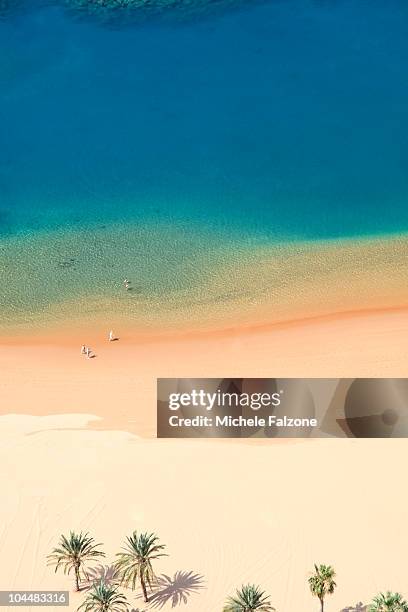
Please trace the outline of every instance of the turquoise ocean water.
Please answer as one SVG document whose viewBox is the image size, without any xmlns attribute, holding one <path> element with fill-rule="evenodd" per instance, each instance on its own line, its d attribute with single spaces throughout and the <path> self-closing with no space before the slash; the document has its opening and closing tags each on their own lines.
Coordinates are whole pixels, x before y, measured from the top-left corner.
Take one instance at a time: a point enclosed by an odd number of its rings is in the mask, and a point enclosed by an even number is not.
<svg viewBox="0 0 408 612">
<path fill-rule="evenodd" d="M 21 11 L 16 17 L 0 22 L 0 234 L 114 220 L 178 217 L 214 223 L 219 218 L 244 232 L 255 231 L 319 237 L 390 232 L 408 228 L 408 3 L 404 0 L 288 0 L 254 4 L 248 1 L 242 9 L 185 23 L 174 19 L 164 24 L 154 21 L 129 27 L 107 28 L 91 21 L 85 23 L 56 8 Z"/>
<path fill-rule="evenodd" d="M 236 240 L 258 237 L 262 240 L 313 239 L 393 233 L 408 230 L 408 3 L 404 0 L 272 0 L 240 3 L 240 7 L 185 19 L 180 17 L 140 19 L 136 24 L 111 23 L 105 26 L 95 19 L 83 19 L 57 6 L 39 7 L 34 2 L 0 20 L 0 241 L 21 237 L 11 261 L 1 263 L 8 276 L 23 274 L 25 240 L 56 230 L 61 233 L 77 228 L 109 228 L 110 224 L 148 225 L 191 224 L 207 244 L 214 230 L 218 243 L 233 233 Z M 74 299 L 81 284 L 68 281 L 50 291 L 52 280 L 36 283 L 36 270 L 22 293 L 8 284 L 3 305 L 23 309 L 37 301 L 42 306 L 66 288 Z M 160 239 L 156 235 L 157 277 L 169 253 L 170 238 L 160 261 Z M 70 269 L 68 253 L 58 263 L 60 269 Z M 194 256 L 194 241 L 186 246 L 189 262 Z"/>
</svg>

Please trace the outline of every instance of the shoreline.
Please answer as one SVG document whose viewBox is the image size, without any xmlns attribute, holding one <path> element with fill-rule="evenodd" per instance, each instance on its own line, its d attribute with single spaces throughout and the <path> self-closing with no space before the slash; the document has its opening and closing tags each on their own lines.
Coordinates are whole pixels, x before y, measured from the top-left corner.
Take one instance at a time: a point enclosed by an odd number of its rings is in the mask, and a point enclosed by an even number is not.
<svg viewBox="0 0 408 612">
<path fill-rule="evenodd" d="M 408 315 L 408 297 L 407 303 L 383 308 L 365 308 L 334 312 L 325 314 L 307 315 L 292 319 L 285 319 L 271 322 L 265 321 L 254 322 L 246 325 L 231 325 L 217 329 L 195 329 L 159 330 L 149 333 L 142 329 L 138 329 L 132 321 L 120 320 L 110 325 L 115 329 L 127 330 L 122 335 L 128 343 L 136 345 L 147 345 L 159 343 L 169 343 L 188 340 L 210 340 L 238 335 L 248 335 L 282 331 L 334 322 L 351 320 L 373 316 L 385 317 L 389 315 Z M 71 346 L 77 341 L 85 335 L 94 342 L 100 343 L 107 338 L 109 330 L 105 320 L 101 318 L 98 323 L 78 320 L 67 321 L 47 331 L 36 329 L 17 331 L 13 334 L 0 335 L 0 348 L 6 346 L 35 346 L 53 345 L 65 347 Z"/>
<path fill-rule="evenodd" d="M 0 263 L 5 272 L 5 292 L 0 304 L 3 315 L 0 338 L 59 335 L 77 328 L 86 334 L 98 325 L 102 327 L 118 325 L 145 339 L 228 332 L 232 329 L 249 330 L 256 328 L 364 312 L 408 308 L 408 293 L 406 282 L 408 271 L 408 235 L 369 239 L 279 243 L 274 245 L 238 243 L 210 244 L 203 233 L 197 245 L 193 235 L 187 245 L 183 242 L 184 234 L 172 229 L 168 235 L 162 227 L 153 234 L 146 228 L 128 232 L 123 228 L 111 228 L 112 234 L 101 231 L 90 238 L 78 233 L 68 250 L 65 236 L 32 240 L 26 251 L 4 248 Z M 131 281 L 131 291 L 123 290 L 123 270 Z M 179 241 L 169 263 L 166 255 L 175 239 Z M 117 244 L 125 244 L 118 254 Z M 91 275 L 88 263 L 93 262 Z"/>
<path fill-rule="evenodd" d="M 86 311 L 72 299 L 69 304 L 55 306 L 57 316 L 53 319 L 50 305 L 44 309 L 43 325 L 35 326 L 36 313 L 20 329 L 0 328 L 0 369 L 3 380 L 0 390 L 2 413 L 32 414 L 85 413 L 102 417 L 91 428 L 120 429 L 147 438 L 154 438 L 156 425 L 156 378 L 282 377 L 341 377 L 408 377 L 408 291 L 405 284 L 408 271 L 408 236 L 386 240 L 382 239 L 330 244 L 295 243 L 290 250 L 282 246 L 250 248 L 239 254 L 227 249 L 229 259 L 221 258 L 213 269 L 204 257 L 208 277 L 195 279 L 196 267 L 184 279 L 188 288 L 173 289 L 170 302 L 143 300 L 143 295 L 128 296 L 106 263 L 110 250 L 102 251 L 95 270 L 96 282 L 111 273 L 110 283 L 105 286 L 107 292 L 119 291 L 113 310 L 104 308 L 109 302 L 88 299 Z M 57 279 L 52 269 L 46 268 L 47 279 L 58 289 L 58 283 L 83 282 L 82 271 L 66 268 Z M 36 278 L 35 266 L 45 265 L 50 252 L 46 249 L 28 272 Z M 83 344 L 91 347 L 96 357 L 87 361 L 79 352 Z M 100 249 L 105 242 L 98 237 L 90 252 Z M 128 248 L 133 249 L 135 236 L 126 233 Z M 110 329 L 120 338 L 117 342 L 108 342 Z M 125 311 L 122 304 L 134 299 L 131 311 Z M 189 260 L 171 272 L 176 277 Z M 160 315 L 173 314 L 172 325 Z M 62 248 L 64 244 L 55 243 L 45 249 Z M 160 247 L 156 264 L 161 264 L 162 251 Z M 150 233 L 145 233 L 143 239 L 148 245 Z"/>
<path fill-rule="evenodd" d="M 156 378 L 217 378 L 222 377 L 285 378 L 296 377 L 305 378 L 408 377 L 408 308 L 317 319 L 248 331 L 237 328 L 228 332 L 143 341 L 118 329 L 113 329 L 121 339 L 110 343 L 105 332 L 85 339 L 77 333 L 37 341 L 27 337 L 9 344 L 0 341 L 0 370 L 2 374 L 0 401 L 2 414 L 41 415 L 85 413 L 102 418 L 91 424 L 91 428 L 127 431 L 143 438 L 154 438 L 156 430 Z M 80 346 L 84 341 L 91 346 L 97 357 L 89 360 L 80 355 Z"/>
</svg>

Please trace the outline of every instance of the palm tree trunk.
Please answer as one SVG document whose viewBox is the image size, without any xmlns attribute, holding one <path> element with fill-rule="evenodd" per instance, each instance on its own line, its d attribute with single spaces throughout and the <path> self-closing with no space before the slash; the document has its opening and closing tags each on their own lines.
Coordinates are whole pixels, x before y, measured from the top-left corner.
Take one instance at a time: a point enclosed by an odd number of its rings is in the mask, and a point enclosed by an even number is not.
<svg viewBox="0 0 408 612">
<path fill-rule="evenodd" d="M 146 587 L 143 575 L 141 575 L 140 578 L 141 586 L 143 593 L 144 602 L 147 603 L 148 601 L 148 599 Z"/>
<path fill-rule="evenodd" d="M 324 598 L 320 599 L 321 607 L 321 612 L 324 612 L 324 599 L 322 599 Z"/>
<path fill-rule="evenodd" d="M 79 591 L 80 591 L 80 582 L 79 584 L 80 579 L 79 574 L 79 567 L 75 566 L 75 576 L 76 590 Z"/>
</svg>

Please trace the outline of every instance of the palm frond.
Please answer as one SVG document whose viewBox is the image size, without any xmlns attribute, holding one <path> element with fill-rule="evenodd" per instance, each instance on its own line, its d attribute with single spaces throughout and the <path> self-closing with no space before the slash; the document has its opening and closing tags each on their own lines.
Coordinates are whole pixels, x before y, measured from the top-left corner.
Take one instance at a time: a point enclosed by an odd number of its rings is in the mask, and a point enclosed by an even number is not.
<svg viewBox="0 0 408 612">
<path fill-rule="evenodd" d="M 119 591 L 117 586 L 108 585 L 102 577 L 99 581 L 94 583 L 91 591 L 87 595 L 83 603 L 79 606 L 78 611 L 83 609 L 83 612 L 127 612 L 128 604 L 126 597 Z"/>
<path fill-rule="evenodd" d="M 132 535 L 127 537 L 123 552 L 117 553 L 118 559 L 114 565 L 120 576 L 120 583 L 135 590 L 137 581 L 144 580 L 151 588 L 156 579 L 151 562 L 167 555 L 163 552 L 165 545 L 159 544 L 159 539 L 157 535 L 153 533 L 143 533 L 139 534 L 135 531 Z"/>
<path fill-rule="evenodd" d="M 257 586 L 247 584 L 249 585 L 244 585 L 236 592 L 235 596 L 229 597 L 223 609 L 223 612 L 274 612 L 274 609 L 271 604 L 268 596 Z"/>
<path fill-rule="evenodd" d="M 376 596 L 368 608 L 368 612 L 408 612 L 408 604 L 400 593 L 395 593 L 388 591 L 385 593 L 381 593 Z"/>
<path fill-rule="evenodd" d="M 335 574 L 333 567 L 321 564 L 319 566 L 315 564 L 315 571 L 308 580 L 310 589 L 312 594 L 322 600 L 324 599 L 327 594 L 333 594 L 336 587 Z"/>
<path fill-rule="evenodd" d="M 76 570 L 80 576 L 86 577 L 86 564 L 95 559 L 106 555 L 98 549 L 102 544 L 94 542 L 96 541 L 87 533 L 80 532 L 79 534 L 71 531 L 68 538 L 62 533 L 58 546 L 52 550 L 51 554 L 47 555 L 47 565 L 51 566 L 55 566 L 55 573 L 62 567 L 64 574 L 70 574 L 72 570 Z"/>
</svg>

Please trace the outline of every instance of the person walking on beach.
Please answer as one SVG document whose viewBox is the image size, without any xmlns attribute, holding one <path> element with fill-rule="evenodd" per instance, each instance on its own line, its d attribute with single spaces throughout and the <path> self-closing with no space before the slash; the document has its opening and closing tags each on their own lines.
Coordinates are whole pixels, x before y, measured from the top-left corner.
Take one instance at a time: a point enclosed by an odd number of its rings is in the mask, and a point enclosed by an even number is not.
<svg viewBox="0 0 408 612">
<path fill-rule="evenodd" d="M 113 330 L 110 330 L 109 335 L 109 340 L 110 342 L 116 340 L 116 338 L 113 332 Z"/>
<path fill-rule="evenodd" d="M 86 354 L 86 358 L 89 359 L 90 359 L 91 355 L 91 349 L 88 347 L 87 346 L 85 350 Z"/>
<path fill-rule="evenodd" d="M 83 345 L 82 344 L 80 354 L 82 355 L 86 354 L 86 347 L 87 346 Z"/>
</svg>

